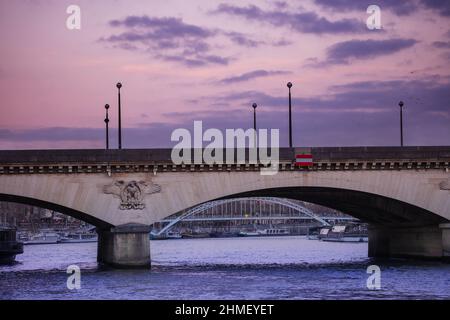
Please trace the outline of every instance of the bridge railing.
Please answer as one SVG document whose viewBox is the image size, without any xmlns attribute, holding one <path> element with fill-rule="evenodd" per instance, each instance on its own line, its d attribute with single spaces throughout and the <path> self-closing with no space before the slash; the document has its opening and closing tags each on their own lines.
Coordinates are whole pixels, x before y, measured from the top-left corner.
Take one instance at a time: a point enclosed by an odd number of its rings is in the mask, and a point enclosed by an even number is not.
<svg viewBox="0 0 450 320">
<path fill-rule="evenodd" d="M 123 149 L 119 150 L 113 149 L 106 150 L 100 149 L 84 149 L 82 150 L 73 149 L 69 150 L 0 150 L 0 165 L 12 165 L 21 164 L 25 165 L 38 164 L 47 164 L 70 163 L 80 164 L 109 163 L 172 163 L 172 149 Z M 299 148 L 278 148 L 280 160 L 285 160 L 290 161 L 295 160 L 295 154 L 297 149 L 309 149 L 315 161 L 383 161 L 381 160 L 391 161 L 395 160 L 400 161 L 436 161 L 441 162 L 450 161 L 450 146 L 417 146 L 415 147 L 321 147 Z M 225 163 L 227 149 L 223 149 L 223 163 Z M 191 156 L 194 161 L 194 151 L 197 149 L 192 149 Z M 245 154 L 249 155 L 249 149 L 245 148 Z M 238 149 L 233 149 L 236 156 Z"/>
<path fill-rule="evenodd" d="M 172 149 L 143 149 L 99 150 L 93 149 L 91 150 L 12 150 L 0 151 L 0 174 L 69 173 L 110 173 L 136 172 L 209 171 L 258 171 L 264 166 L 260 163 L 227 163 L 225 160 L 221 163 L 208 164 L 198 163 L 175 165 L 172 161 L 171 156 Z M 450 169 L 450 147 L 444 146 L 442 147 L 337 147 L 309 148 L 313 158 L 313 165 L 309 167 L 295 167 L 295 155 L 298 148 L 279 148 L 279 171 L 349 170 L 387 170 Z M 224 158 L 226 153 L 224 148 Z M 248 149 L 244 150 L 248 154 Z"/>
</svg>

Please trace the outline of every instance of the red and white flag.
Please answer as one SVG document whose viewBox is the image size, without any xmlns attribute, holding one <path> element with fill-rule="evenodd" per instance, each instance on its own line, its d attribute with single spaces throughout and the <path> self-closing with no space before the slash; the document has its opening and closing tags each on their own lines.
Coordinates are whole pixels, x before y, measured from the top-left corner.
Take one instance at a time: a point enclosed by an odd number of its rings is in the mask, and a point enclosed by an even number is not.
<svg viewBox="0 0 450 320">
<path fill-rule="evenodd" d="M 304 167 L 308 167 L 313 165 L 313 159 L 312 154 L 296 154 L 296 160 L 295 165 L 297 166 Z"/>
</svg>

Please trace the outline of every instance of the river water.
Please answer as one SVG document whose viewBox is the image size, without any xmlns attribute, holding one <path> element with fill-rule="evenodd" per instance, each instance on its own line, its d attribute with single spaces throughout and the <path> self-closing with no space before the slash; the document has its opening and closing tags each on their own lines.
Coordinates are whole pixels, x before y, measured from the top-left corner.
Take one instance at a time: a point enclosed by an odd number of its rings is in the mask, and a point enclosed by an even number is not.
<svg viewBox="0 0 450 320">
<path fill-rule="evenodd" d="M 193 299 L 450 299 L 450 264 L 401 260 L 379 261 L 367 258 L 367 243 L 330 243 L 291 236 L 287 237 L 206 239 L 151 241 L 152 270 L 113 270 L 99 267 L 96 262 L 96 243 L 45 245 L 25 246 L 24 254 L 17 256 L 17 263 L 9 266 L 0 266 L 0 299 Z M 381 290 L 368 290 L 366 284 L 368 276 L 367 266 L 377 264 L 381 270 Z M 69 290 L 66 285 L 68 276 L 66 270 L 69 265 L 78 265 L 81 269 L 81 289 Z"/>
</svg>

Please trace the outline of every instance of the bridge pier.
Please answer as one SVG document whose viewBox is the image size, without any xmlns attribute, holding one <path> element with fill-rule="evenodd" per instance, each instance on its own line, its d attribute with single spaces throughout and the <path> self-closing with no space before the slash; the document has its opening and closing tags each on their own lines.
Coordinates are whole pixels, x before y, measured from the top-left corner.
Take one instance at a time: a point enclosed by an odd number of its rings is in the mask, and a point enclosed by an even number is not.
<svg viewBox="0 0 450 320">
<path fill-rule="evenodd" d="M 434 259 L 450 260 L 450 224 L 443 224 L 434 226 L 407 228 L 376 226 L 373 225 L 369 226 L 369 248 L 368 253 L 369 257 L 404 257 Z"/>
<path fill-rule="evenodd" d="M 149 235 L 150 227 L 145 225 L 137 224 L 126 224 L 106 230 L 100 229 L 97 230 L 98 236 L 98 242 L 97 261 L 100 263 L 119 268 L 149 268 L 151 264 L 150 259 L 150 246 Z"/>
</svg>

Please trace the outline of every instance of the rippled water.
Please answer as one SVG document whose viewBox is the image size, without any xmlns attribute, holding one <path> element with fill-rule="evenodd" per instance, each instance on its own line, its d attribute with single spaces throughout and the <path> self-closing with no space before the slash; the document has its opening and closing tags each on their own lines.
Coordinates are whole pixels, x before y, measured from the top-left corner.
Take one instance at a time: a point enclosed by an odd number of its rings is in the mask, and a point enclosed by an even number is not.
<svg viewBox="0 0 450 320">
<path fill-rule="evenodd" d="M 450 299 L 450 265 L 437 262 L 415 262 L 406 260 L 378 261 L 367 259 L 367 243 L 331 243 L 309 240 L 302 237 L 281 237 L 277 238 L 242 238 L 151 241 L 152 270 L 115 270 L 99 268 L 96 262 L 96 243 L 26 246 L 24 254 L 17 257 L 18 263 L 11 266 L 0 266 L 0 299 L 216 299 L 446 299 Z M 67 276 L 66 267 L 73 264 L 79 265 L 82 271 L 80 290 L 69 291 L 66 286 Z M 367 277 L 366 268 L 373 263 L 381 267 L 381 290 L 368 290 L 366 286 Z"/>
</svg>

